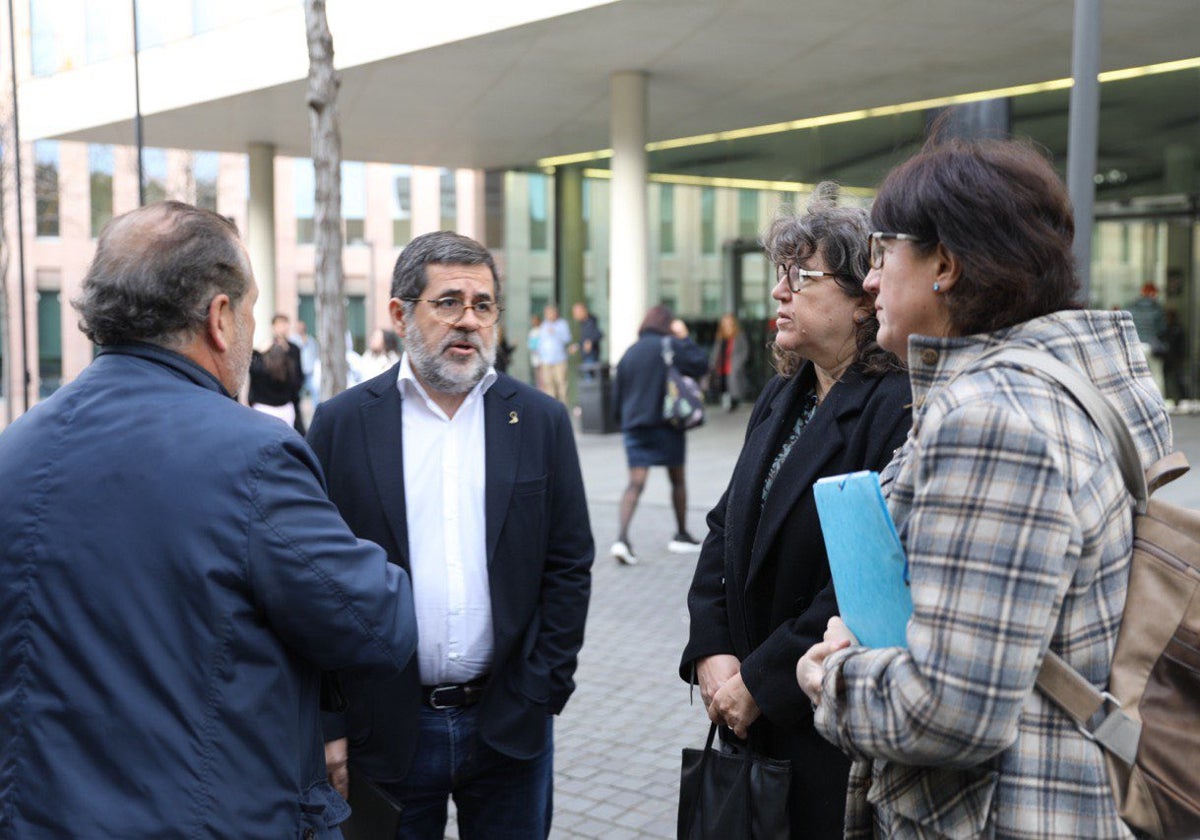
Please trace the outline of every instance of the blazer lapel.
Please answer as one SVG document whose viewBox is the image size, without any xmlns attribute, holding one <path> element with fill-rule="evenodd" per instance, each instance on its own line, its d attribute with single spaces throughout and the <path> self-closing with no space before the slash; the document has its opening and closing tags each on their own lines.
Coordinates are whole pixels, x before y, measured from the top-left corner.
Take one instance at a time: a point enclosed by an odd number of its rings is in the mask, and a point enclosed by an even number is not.
<svg viewBox="0 0 1200 840">
<path fill-rule="evenodd" d="M 393 379 L 392 384 L 377 394 L 376 398 L 363 404 L 361 410 L 365 436 L 367 464 L 373 478 L 384 517 L 395 540 L 401 567 L 409 568 L 403 462 L 402 417 L 402 399 Z"/>
<path fill-rule="evenodd" d="M 827 465 L 839 455 L 845 445 L 839 419 L 846 407 L 846 382 L 832 388 L 827 399 L 822 402 L 777 474 L 762 512 L 754 538 L 747 582 L 747 587 L 763 566 L 769 549 L 781 527 L 787 522 L 791 511 L 813 482 L 827 473 Z M 772 452 L 769 458 L 773 459 L 776 453 Z"/>
<path fill-rule="evenodd" d="M 769 413 L 750 431 L 738 463 L 747 467 L 743 478 L 738 478 L 739 470 L 735 470 L 735 482 L 729 491 L 726 521 L 726 548 L 728 557 L 749 557 L 753 546 L 751 542 L 759 526 L 761 490 L 768 468 L 776 453 L 775 444 L 790 413 L 789 408 L 797 390 L 794 382 L 788 382 L 775 396 L 769 406 Z M 736 562 L 730 567 L 734 569 L 749 568 Z"/>
<path fill-rule="evenodd" d="M 484 393 L 485 451 L 485 484 L 486 550 L 490 570 L 499 536 L 507 511 L 517 472 L 523 427 L 520 421 L 521 406 L 515 397 L 516 389 L 501 377 Z"/>
</svg>

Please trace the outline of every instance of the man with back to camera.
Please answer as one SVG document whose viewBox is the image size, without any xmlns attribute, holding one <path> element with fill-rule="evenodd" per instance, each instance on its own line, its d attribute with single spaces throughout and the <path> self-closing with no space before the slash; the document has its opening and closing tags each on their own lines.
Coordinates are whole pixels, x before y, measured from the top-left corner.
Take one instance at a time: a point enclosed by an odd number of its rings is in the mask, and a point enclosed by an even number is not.
<svg viewBox="0 0 1200 840">
<path fill-rule="evenodd" d="M 214 213 L 175 202 L 161 202 L 117 217 L 104 228 L 76 305 L 84 332 L 100 347 L 95 360 L 77 379 L 19 418 L 0 437 L 0 837 L 87 837 L 334 838 L 349 809 L 325 780 L 319 713 L 322 670 L 361 668 L 384 677 L 405 668 L 415 647 L 415 625 L 408 578 L 377 546 L 355 538 L 324 493 L 319 464 L 294 430 L 235 401 L 249 367 L 257 286 L 233 224 Z"/>
<path fill-rule="evenodd" d="M 564 405 L 493 368 L 501 284 L 487 248 L 453 231 L 421 235 L 404 248 L 394 269 L 389 311 L 406 349 L 398 366 L 320 405 L 308 436 L 329 477 L 330 494 L 357 535 L 377 541 L 412 575 L 419 633 L 417 659 L 399 680 L 374 683 L 348 676 L 341 682 L 349 705 L 344 719 L 327 721 L 327 755 L 334 784 L 346 785 L 347 747 L 350 775 L 367 777 L 402 807 L 396 838 L 443 838 L 449 796 L 453 796 L 462 839 L 547 837 L 552 809 L 552 716 L 561 711 L 574 687 L 572 676 L 583 637 L 594 549 L 573 432 Z"/>
</svg>

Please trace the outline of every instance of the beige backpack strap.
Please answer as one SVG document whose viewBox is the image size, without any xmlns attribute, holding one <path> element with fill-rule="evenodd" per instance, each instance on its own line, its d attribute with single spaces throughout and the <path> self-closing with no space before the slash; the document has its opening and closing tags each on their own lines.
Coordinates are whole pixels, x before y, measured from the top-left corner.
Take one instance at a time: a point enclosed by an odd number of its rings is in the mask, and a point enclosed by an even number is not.
<svg viewBox="0 0 1200 840">
<path fill-rule="evenodd" d="M 1131 767 L 1135 763 L 1142 727 L 1141 722 L 1124 713 L 1119 702 L 1109 692 L 1101 692 L 1054 652 L 1048 650 L 1035 684 L 1074 720 L 1080 732 L 1089 739 L 1096 742 Z M 1098 714 L 1104 714 L 1093 728 L 1090 721 Z"/>
</svg>

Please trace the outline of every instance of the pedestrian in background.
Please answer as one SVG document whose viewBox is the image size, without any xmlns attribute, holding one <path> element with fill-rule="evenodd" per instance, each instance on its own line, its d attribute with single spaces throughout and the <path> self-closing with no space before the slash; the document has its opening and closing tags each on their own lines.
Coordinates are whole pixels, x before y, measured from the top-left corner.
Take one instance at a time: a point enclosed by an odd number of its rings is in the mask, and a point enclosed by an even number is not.
<svg viewBox="0 0 1200 840">
<path fill-rule="evenodd" d="M 570 328 L 565 319 L 561 318 L 556 304 L 549 304 L 544 309 L 542 322 L 538 330 L 538 353 L 541 365 L 541 390 L 565 404 L 567 397 L 567 370 L 568 348 L 571 342 Z"/>
<path fill-rule="evenodd" d="M 360 358 L 358 366 L 359 381 L 372 378 L 390 369 L 400 361 L 398 340 L 394 331 L 389 328 L 378 327 L 372 331 L 365 351 Z"/>
<path fill-rule="evenodd" d="M 601 359 L 601 342 L 603 334 L 599 327 L 596 317 L 590 312 L 586 304 L 582 302 L 576 302 L 572 308 L 572 316 L 579 326 L 579 341 L 577 345 L 572 345 L 573 351 L 576 347 L 580 354 L 580 368 L 583 376 L 589 377 L 595 374 L 595 369 Z"/>
<path fill-rule="evenodd" d="M 314 337 L 308 333 L 306 323 L 302 320 L 297 320 L 295 327 L 295 333 L 289 338 L 300 350 L 301 371 L 303 378 L 302 393 L 307 393 L 313 408 L 320 402 L 319 381 L 316 375 L 319 367 L 319 347 Z"/>
<path fill-rule="evenodd" d="M 542 391 L 541 359 L 539 354 L 541 317 L 533 313 L 530 317 L 530 330 L 528 334 L 527 341 L 531 372 L 531 384 Z"/>
<path fill-rule="evenodd" d="M 746 368 L 749 360 L 749 345 L 738 320 L 732 312 L 728 312 L 720 317 L 709 362 L 709 389 L 711 398 L 728 411 L 734 410 L 740 401 L 745 399 L 748 389 Z"/>
<path fill-rule="evenodd" d="M 303 382 L 300 348 L 289 340 L 289 320 L 286 315 L 276 314 L 272 320 L 272 335 L 268 342 L 253 352 L 250 363 L 248 399 L 250 406 L 256 410 L 278 418 L 294 428 L 300 434 L 304 434 L 304 422 L 299 410 L 300 392 Z"/>
<path fill-rule="evenodd" d="M 680 666 L 681 677 L 700 686 L 701 697 L 727 748 L 791 761 L 792 772 L 789 805 L 792 838 L 836 840 L 842 837 L 849 760 L 814 730 L 811 708 L 795 679 L 795 662 L 822 637 L 828 620 L 837 612 L 823 536 L 811 488 L 818 477 L 867 469 L 881 470 L 903 442 L 912 418 L 908 380 L 898 359 L 877 344 L 873 297 L 862 289 L 868 269 L 868 217 L 863 209 L 836 206 L 833 184 L 821 184 L 804 214 L 777 217 L 765 236 L 767 257 L 776 267 L 777 332 L 771 349 L 778 374 L 767 383 L 751 414 L 743 448 L 726 491 L 708 517 L 709 533 L 700 555 L 689 595 L 690 633 Z"/>
<path fill-rule="evenodd" d="M 663 418 L 663 404 L 667 373 L 664 357 L 665 345 L 674 355 L 674 364 L 683 375 L 701 377 L 707 368 L 707 357 L 703 350 L 690 339 L 686 325 L 674 317 L 669 307 L 658 305 L 649 310 L 640 326 L 638 340 L 627 349 L 619 362 L 613 384 L 613 402 L 623 437 L 630 478 L 621 499 L 618 537 L 611 547 L 613 558 L 630 566 L 638 562 L 629 535 L 629 527 L 651 466 L 666 466 L 670 482 L 677 531 L 666 547 L 673 553 L 686 553 L 699 550 L 699 543 L 689 533 L 686 520 L 687 497 L 685 473 L 686 447 L 685 432 L 667 425 Z"/>
<path fill-rule="evenodd" d="M 881 478 L 905 556 L 913 610 L 906 629 L 907 646 L 873 649 L 859 646 L 839 619 L 831 619 L 825 638 L 800 660 L 796 675 L 815 707 L 815 726 L 854 760 L 848 795 L 846 837 L 916 838 L 924 836 L 1126 838 L 1133 836 L 1118 815 L 1102 747 L 1034 686 L 1043 657 L 1052 650 L 1099 690 L 1106 688 L 1126 594 L 1132 551 L 1132 504 L 1111 442 L 1063 388 L 1033 370 L 979 358 L 993 348 L 1026 348 L 1050 354 L 1091 380 L 1126 422 L 1144 466 L 1171 452 L 1171 426 L 1128 313 L 1082 310 L 1072 248 L 1074 218 L 1067 192 L 1051 164 L 1027 144 L 997 140 L 938 140 L 936 134 L 923 151 L 888 174 L 872 207 L 871 271 L 864 287 L 876 295 L 880 345 L 908 359 L 913 397 L 913 433 Z"/>
<path fill-rule="evenodd" d="M 304 442 L 283 424 L 236 403 L 252 353 L 256 288 L 248 257 L 231 222 L 217 214 L 175 202 L 159 202 L 117 217 L 103 229 L 77 301 L 81 328 L 98 347 L 96 358 L 75 380 L 16 420 L 0 436 L 0 834 L 6 838 L 335 838 L 350 809 L 326 782 L 319 719 L 322 670 L 361 667 L 382 681 L 400 676 L 416 645 L 416 629 L 408 577 L 373 543 L 356 540 L 326 495 L 320 465 Z"/>
</svg>

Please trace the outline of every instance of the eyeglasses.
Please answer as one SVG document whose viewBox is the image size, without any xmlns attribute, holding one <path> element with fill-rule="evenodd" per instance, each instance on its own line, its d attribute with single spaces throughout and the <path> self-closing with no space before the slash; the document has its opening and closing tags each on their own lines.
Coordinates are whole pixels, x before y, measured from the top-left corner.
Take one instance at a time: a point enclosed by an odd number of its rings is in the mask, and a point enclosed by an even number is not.
<svg viewBox="0 0 1200 840">
<path fill-rule="evenodd" d="M 793 293 L 799 293 L 807 285 L 811 285 L 812 281 L 807 278 L 830 277 L 837 277 L 837 273 L 803 269 L 794 264 L 787 264 L 782 263 L 776 264 L 777 282 L 786 279 L 789 290 Z"/>
<path fill-rule="evenodd" d="M 494 301 L 488 300 L 479 301 L 473 304 L 467 304 L 456 297 L 444 297 L 436 299 L 404 298 L 408 302 L 426 302 L 432 304 L 434 316 L 441 322 L 448 325 L 456 325 L 461 321 L 468 309 L 474 310 L 475 316 L 480 326 L 489 327 L 497 323 L 503 308 Z"/>
<path fill-rule="evenodd" d="M 872 269 L 882 269 L 883 263 L 886 251 L 883 245 L 883 240 L 896 240 L 918 242 L 924 241 L 922 237 L 903 233 L 892 233 L 876 231 L 869 235 L 869 264 Z"/>
</svg>

